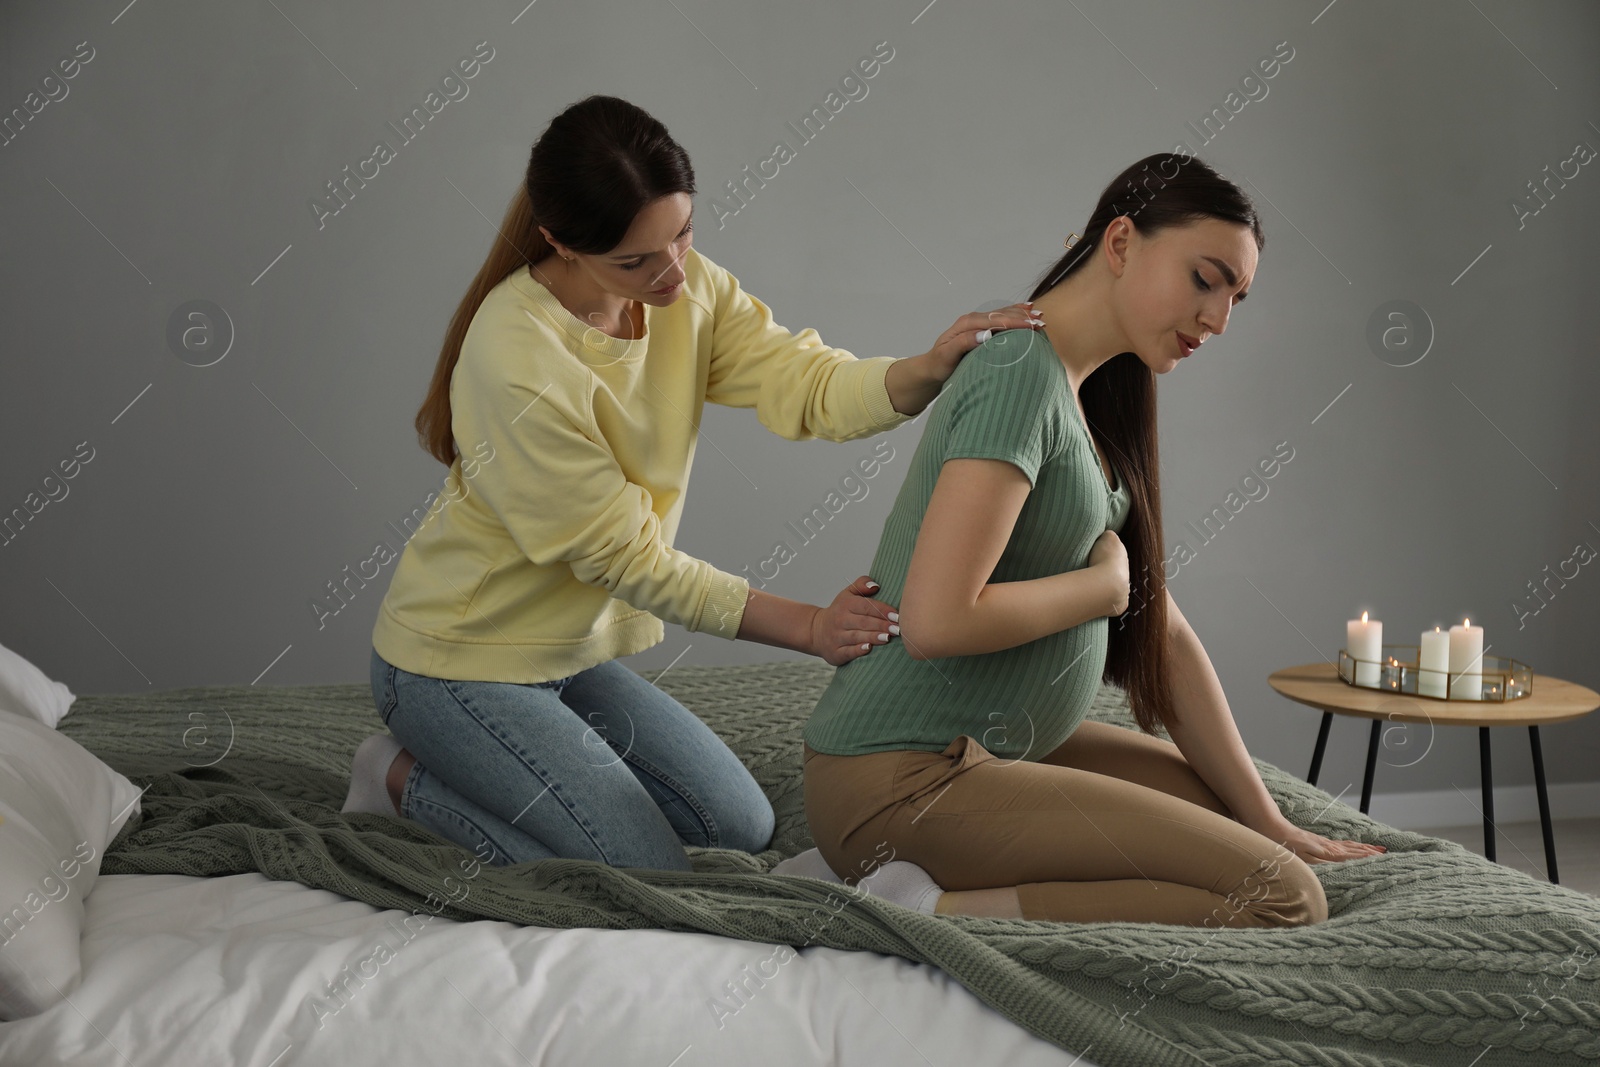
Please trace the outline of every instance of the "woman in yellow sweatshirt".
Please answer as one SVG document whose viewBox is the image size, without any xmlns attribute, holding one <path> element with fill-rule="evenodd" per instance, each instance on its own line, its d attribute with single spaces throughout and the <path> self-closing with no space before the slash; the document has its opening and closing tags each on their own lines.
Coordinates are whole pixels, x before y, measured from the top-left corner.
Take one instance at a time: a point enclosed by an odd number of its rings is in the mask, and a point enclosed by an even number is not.
<svg viewBox="0 0 1600 1067">
<path fill-rule="evenodd" d="M 484 264 L 456 311 L 416 427 L 428 452 L 450 467 L 445 496 L 407 542 L 375 621 L 370 677 L 377 709 L 388 730 L 358 747 L 345 811 L 397 813 L 505 864 L 557 856 L 656 869 L 690 869 L 684 844 L 763 851 L 774 829 L 772 807 L 744 765 L 710 729 L 681 704 L 617 660 L 663 641 L 665 618 L 689 630 L 809 652 L 838 667 L 896 635 L 898 616 L 862 575 L 822 608 L 769 594 L 673 547 L 692 461 L 700 441 L 737 463 L 699 429 L 704 403 L 754 408 L 762 425 L 787 439 L 845 441 L 896 428 L 926 408 L 967 352 L 999 329 L 1042 327 L 1024 304 L 960 317 L 924 355 L 862 359 L 828 346 L 809 328 L 792 335 L 731 274 L 691 247 L 692 166 L 662 124 L 624 99 L 593 95 L 556 116 L 532 148 L 525 176 Z"/>
</svg>

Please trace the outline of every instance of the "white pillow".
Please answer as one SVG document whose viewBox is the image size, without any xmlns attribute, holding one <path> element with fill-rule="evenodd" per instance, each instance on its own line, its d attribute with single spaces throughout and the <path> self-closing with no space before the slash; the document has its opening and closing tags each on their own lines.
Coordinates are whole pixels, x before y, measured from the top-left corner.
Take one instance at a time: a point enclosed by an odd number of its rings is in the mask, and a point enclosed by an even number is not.
<svg viewBox="0 0 1600 1067">
<path fill-rule="evenodd" d="M 0 644 L 0 710 L 27 715 L 54 730 L 76 697 L 64 683 L 51 679 L 25 658 Z"/>
<path fill-rule="evenodd" d="M 0 714 L 0 889 L 0 1022 L 42 1013 L 75 990 L 80 980 L 80 940 L 84 914 L 83 901 L 97 879 L 105 846 L 139 809 L 140 788 L 65 734 L 23 715 Z"/>
</svg>

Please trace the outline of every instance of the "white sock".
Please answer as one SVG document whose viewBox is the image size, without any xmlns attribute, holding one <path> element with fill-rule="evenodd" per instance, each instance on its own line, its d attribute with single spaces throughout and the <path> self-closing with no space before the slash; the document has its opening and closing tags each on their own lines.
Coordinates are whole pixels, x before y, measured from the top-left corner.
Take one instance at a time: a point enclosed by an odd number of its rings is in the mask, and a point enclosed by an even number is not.
<svg viewBox="0 0 1600 1067">
<path fill-rule="evenodd" d="M 934 914 L 937 900 L 944 892 L 924 869 L 910 861 L 894 860 L 879 867 L 858 882 L 859 887 L 870 894 L 925 914 Z"/>
<path fill-rule="evenodd" d="M 389 795 L 386 783 L 388 771 L 404 747 L 388 732 L 369 736 L 358 746 L 353 759 L 349 792 L 340 813 L 366 812 L 396 816 L 400 815 Z"/>
<path fill-rule="evenodd" d="M 831 869 L 817 848 L 812 848 L 776 864 L 768 873 L 774 875 L 810 877 L 842 885 L 843 880 Z"/>
</svg>

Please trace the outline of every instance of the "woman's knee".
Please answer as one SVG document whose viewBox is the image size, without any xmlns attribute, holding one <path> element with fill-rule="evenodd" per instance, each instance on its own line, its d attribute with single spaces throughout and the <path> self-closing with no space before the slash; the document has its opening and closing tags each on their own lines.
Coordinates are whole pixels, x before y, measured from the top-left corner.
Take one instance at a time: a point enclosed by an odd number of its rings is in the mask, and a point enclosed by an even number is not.
<svg viewBox="0 0 1600 1067">
<path fill-rule="evenodd" d="M 1300 909 L 1298 925 L 1310 925 L 1326 921 L 1329 917 L 1329 907 L 1323 886 L 1310 864 L 1296 856 L 1294 862 L 1294 898 Z"/>
<path fill-rule="evenodd" d="M 764 851 L 772 841 L 776 825 L 776 815 L 769 799 L 762 793 L 759 800 L 751 805 L 749 834 L 745 844 L 739 846 L 746 851 L 754 853 Z"/>
<path fill-rule="evenodd" d="M 1264 860 L 1232 890 L 1204 922 L 1206 926 L 1288 927 L 1313 925 L 1328 920 L 1329 911 L 1326 895 L 1319 878 L 1306 861 L 1280 846 L 1278 852 Z"/>
<path fill-rule="evenodd" d="M 766 795 L 757 788 L 752 794 L 717 817 L 715 847 L 758 853 L 765 850 L 771 842 L 775 829 L 775 813 Z"/>
</svg>

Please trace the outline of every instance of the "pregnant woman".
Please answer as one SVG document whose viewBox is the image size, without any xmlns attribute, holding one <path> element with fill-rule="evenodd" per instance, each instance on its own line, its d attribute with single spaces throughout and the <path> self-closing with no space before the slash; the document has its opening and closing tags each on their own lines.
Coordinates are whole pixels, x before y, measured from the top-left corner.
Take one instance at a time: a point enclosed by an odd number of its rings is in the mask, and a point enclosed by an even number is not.
<svg viewBox="0 0 1600 1067">
<path fill-rule="evenodd" d="M 375 623 L 369 679 L 385 727 L 358 746 L 345 810 L 401 815 L 502 864 L 556 857 L 591 859 L 622 867 L 690 870 L 684 844 L 760 851 L 770 842 L 775 816 L 761 789 L 731 750 L 687 708 L 617 660 L 663 641 L 665 618 L 693 632 L 807 651 L 838 667 L 889 643 L 894 614 L 863 575 L 822 608 L 750 589 L 748 581 L 673 548 L 705 402 L 755 409 L 761 424 L 787 439 L 845 441 L 895 428 L 922 411 L 989 328 L 1039 328 L 1025 305 L 963 316 L 922 356 L 862 358 L 824 345 L 812 329 L 791 334 L 728 272 L 691 248 L 692 167 L 662 123 L 623 99 L 593 95 L 558 114 L 532 148 L 526 174 L 484 264 L 456 311 L 416 426 L 426 449 L 450 469 L 445 500 L 433 504 L 407 541 Z"/>
<path fill-rule="evenodd" d="M 1131 921 L 1214 926 L 1293 926 L 1326 920 L 1327 900 L 1309 863 L 1372 856 L 1380 847 L 1322 837 L 1289 823 L 1266 789 L 1238 734 L 1210 660 L 1164 587 L 1155 381 L 1225 326 L 1250 287 L 1264 239 L 1258 217 L 1243 192 L 1194 157 L 1159 154 L 1139 161 L 1107 185 L 1081 239 L 1044 276 L 1031 294 L 1048 327 L 995 334 L 960 364 L 936 404 L 883 530 L 872 568 L 887 602 L 899 605 L 899 642 L 839 667 L 804 729 L 804 807 L 825 869 L 805 852 L 773 872 L 830 877 L 927 912 L 1063 921 Z M 1125 689 L 1140 732 L 1083 719 L 1104 677 Z M 1130 612 L 1130 573 L 1140 576 Z"/>
</svg>

